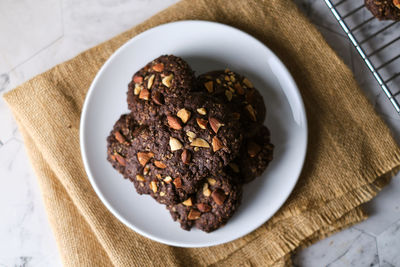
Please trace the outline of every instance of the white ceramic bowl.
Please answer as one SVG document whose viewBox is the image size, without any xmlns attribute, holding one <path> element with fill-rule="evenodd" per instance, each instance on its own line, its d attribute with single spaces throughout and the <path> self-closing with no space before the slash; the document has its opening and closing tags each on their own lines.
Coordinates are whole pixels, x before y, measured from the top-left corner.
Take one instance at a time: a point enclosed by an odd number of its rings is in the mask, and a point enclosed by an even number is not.
<svg viewBox="0 0 400 267">
<path fill-rule="evenodd" d="M 96 76 L 88 92 L 83 108 L 81 120 L 81 148 L 83 160 L 89 179 L 99 197 L 105 205 L 119 220 L 138 233 L 154 240 L 170 245 L 186 247 L 199 247 L 216 245 L 231 241 L 249 233 L 267 221 L 285 202 L 295 185 L 302 169 L 307 147 L 307 121 L 301 96 L 291 75 L 279 59 L 263 44 L 251 36 L 237 29 L 221 24 L 202 21 L 181 21 L 155 27 L 133 38 L 116 51 L 107 61 Z M 106 160 L 106 139 L 116 120 L 124 113 L 128 112 L 126 101 L 127 86 L 133 74 L 151 60 L 163 54 L 173 54 L 186 60 L 198 74 L 208 71 L 228 68 L 247 76 L 259 90 L 264 98 L 267 108 L 267 118 L 265 123 L 271 131 L 272 142 L 275 146 L 274 159 L 262 176 L 244 187 L 242 205 L 225 226 L 211 233 L 205 233 L 196 229 L 185 231 L 180 228 L 179 223 L 173 221 L 165 207 L 157 203 L 149 196 L 141 196 L 137 194 L 132 183 L 116 172 Z"/>
</svg>

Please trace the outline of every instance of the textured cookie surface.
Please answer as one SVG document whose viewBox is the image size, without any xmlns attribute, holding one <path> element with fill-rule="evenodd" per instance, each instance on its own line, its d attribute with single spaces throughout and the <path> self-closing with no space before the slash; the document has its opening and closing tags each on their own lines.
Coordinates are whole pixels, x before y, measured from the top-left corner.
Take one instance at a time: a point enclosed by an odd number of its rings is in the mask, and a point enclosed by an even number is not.
<svg viewBox="0 0 400 267">
<path fill-rule="evenodd" d="M 152 153 L 154 155 L 149 162 L 158 161 L 165 165 L 165 175 L 182 178 L 183 188 L 188 192 L 192 192 L 199 180 L 203 179 L 205 175 L 218 172 L 239 154 L 242 138 L 240 123 L 232 118 L 232 111 L 224 103 L 210 99 L 205 93 L 193 93 L 181 99 L 170 106 L 168 114 L 159 121 L 155 121 L 134 140 L 131 147 L 130 158 L 130 166 L 132 173 L 139 170 L 145 166 L 141 163 L 138 157 L 139 153 Z"/>
<path fill-rule="evenodd" d="M 371 12 L 374 16 L 380 20 L 394 20 L 399 21 L 400 19 L 400 1 L 398 0 L 365 0 L 365 4 L 366 6 Z"/>
<path fill-rule="evenodd" d="M 203 91 L 207 92 L 211 95 L 227 103 L 235 110 L 235 114 L 246 131 L 246 135 L 251 135 L 254 133 L 247 129 L 254 129 L 254 124 L 262 124 L 266 115 L 266 108 L 262 97 L 259 92 L 247 78 L 232 71 L 228 70 L 220 70 L 206 73 L 199 76 L 198 79 L 199 88 Z"/>
<path fill-rule="evenodd" d="M 173 219 L 179 222 L 182 228 L 189 231 L 194 225 L 197 228 L 206 232 L 210 232 L 215 230 L 224 225 L 237 209 L 240 204 L 242 193 L 242 187 L 236 183 L 234 178 L 222 172 L 218 175 L 212 176 L 204 180 L 203 184 L 199 190 L 182 203 L 174 205 L 168 205 L 167 208 L 170 212 Z"/>
<path fill-rule="evenodd" d="M 124 114 L 118 119 L 113 128 L 110 134 L 107 138 L 107 159 L 117 171 L 124 175 L 127 159 L 127 153 L 130 146 L 135 137 L 143 128 L 137 124 L 137 123 L 130 114 Z"/>
<path fill-rule="evenodd" d="M 241 148 L 240 156 L 236 160 L 229 164 L 229 167 L 236 173 L 240 173 L 240 179 L 242 183 L 247 183 L 253 180 L 262 174 L 272 160 L 274 147 L 270 141 L 270 133 L 267 127 L 261 125 L 255 130 L 255 134 L 251 137 L 245 139 Z"/>
<path fill-rule="evenodd" d="M 181 58 L 171 55 L 164 55 L 154 60 L 134 74 L 132 80 L 128 86 L 127 100 L 129 109 L 131 110 L 134 117 L 140 124 L 149 124 L 155 120 L 159 120 L 159 114 L 163 114 L 165 109 L 165 105 L 170 103 L 171 99 L 183 97 L 190 91 L 196 89 L 196 80 L 193 72 L 188 64 Z"/>
<path fill-rule="evenodd" d="M 173 177 L 164 169 L 164 165 L 162 163 L 152 159 L 153 155 L 146 154 L 150 159 L 147 163 L 138 170 L 134 167 L 133 169 L 130 159 L 133 158 L 128 156 L 128 160 L 125 175 L 133 182 L 137 192 L 141 194 L 151 195 L 156 201 L 162 204 L 169 205 L 179 203 L 185 200 L 189 194 L 183 189 L 181 177 Z M 192 188 L 190 192 L 195 192 L 198 188 Z"/>
</svg>

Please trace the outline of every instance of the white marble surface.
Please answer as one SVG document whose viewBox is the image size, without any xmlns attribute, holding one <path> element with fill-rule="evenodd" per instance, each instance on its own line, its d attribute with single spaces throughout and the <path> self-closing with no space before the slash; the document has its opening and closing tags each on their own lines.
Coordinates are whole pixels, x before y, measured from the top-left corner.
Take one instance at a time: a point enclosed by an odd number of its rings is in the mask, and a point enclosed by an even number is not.
<svg viewBox="0 0 400 267">
<path fill-rule="evenodd" d="M 1 0 L 0 8 L 0 94 L 10 90 L 17 85 L 92 46 L 104 41 L 144 20 L 167 6 L 176 2 L 176 0 L 86 0 L 43 0 L 39 1 L 19 0 Z M 36 180 L 28 161 L 18 129 L 4 101 L 0 99 L 0 247 L 0 266 L 61 266 L 56 244 L 48 223 Z M 400 266 L 400 180 L 398 175 L 366 208 L 372 216 L 364 222 L 321 241 L 298 253 L 293 259 L 296 266 Z M 391 106 L 331 15 L 322 0 L 294 0 L 318 28 L 329 43 L 352 69 L 356 78 L 379 114 L 383 117 L 394 132 L 396 139 L 400 141 L 400 117 Z M 371 48 L 376 47 L 398 36 L 400 23 L 395 28 L 380 36 L 377 42 L 371 42 Z M 396 44 L 386 53 L 376 58 L 376 64 L 390 57 L 400 54 L 400 45 Z M 360 38 L 368 32 L 375 31 L 386 23 L 375 23 L 360 33 Z M 399 70 L 400 64 L 387 70 L 387 76 Z M 362 10 L 356 19 L 367 19 L 369 14 Z M 359 5 L 362 0 L 350 0 L 350 5 Z M 342 5 L 344 10 L 349 10 L 351 6 Z"/>
</svg>

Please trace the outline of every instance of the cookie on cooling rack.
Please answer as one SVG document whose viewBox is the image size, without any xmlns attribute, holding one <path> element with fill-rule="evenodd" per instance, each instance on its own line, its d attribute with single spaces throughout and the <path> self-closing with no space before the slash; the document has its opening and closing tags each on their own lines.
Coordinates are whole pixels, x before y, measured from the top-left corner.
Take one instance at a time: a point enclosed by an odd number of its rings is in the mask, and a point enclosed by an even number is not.
<svg viewBox="0 0 400 267">
<path fill-rule="evenodd" d="M 380 20 L 391 20 L 400 21 L 400 0 L 365 0 L 365 5 L 370 11 L 374 16 Z"/>
</svg>

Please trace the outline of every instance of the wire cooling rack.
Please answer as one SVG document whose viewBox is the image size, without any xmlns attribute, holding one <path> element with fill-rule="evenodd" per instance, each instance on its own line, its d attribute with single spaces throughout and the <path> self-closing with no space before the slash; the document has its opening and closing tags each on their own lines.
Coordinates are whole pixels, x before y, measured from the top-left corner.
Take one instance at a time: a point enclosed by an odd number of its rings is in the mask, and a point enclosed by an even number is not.
<svg viewBox="0 0 400 267">
<path fill-rule="evenodd" d="M 363 0 L 336 0 L 338 1 L 325 0 L 325 2 L 334 16 L 369 69 L 383 91 L 399 115 L 400 115 L 400 106 L 398 100 L 400 97 L 400 90 L 399 86 L 400 82 L 395 82 L 400 80 L 400 37 L 399 22 L 391 21 L 380 21 L 373 16 L 366 8 Z M 388 32 L 394 33 L 394 38 L 392 33 L 388 42 Z"/>
</svg>

